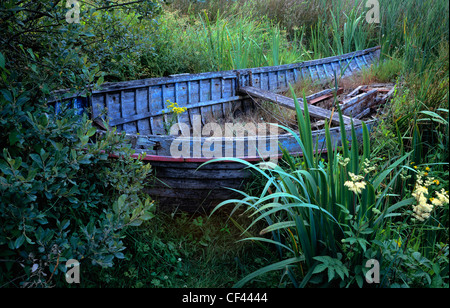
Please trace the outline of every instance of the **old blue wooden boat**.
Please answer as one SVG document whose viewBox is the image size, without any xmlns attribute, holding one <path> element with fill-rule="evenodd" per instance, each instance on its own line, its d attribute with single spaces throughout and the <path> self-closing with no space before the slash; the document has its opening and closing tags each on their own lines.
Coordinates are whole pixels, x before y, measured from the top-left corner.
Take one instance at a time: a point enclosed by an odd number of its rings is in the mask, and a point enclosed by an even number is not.
<svg viewBox="0 0 450 308">
<path fill-rule="evenodd" d="M 56 94 L 57 106 L 65 100 L 72 100 L 75 108 L 82 112 L 88 111 L 92 120 L 108 119 L 110 126 L 117 127 L 118 131 L 125 131 L 129 140 L 136 151 L 136 156 L 145 152 L 144 160 L 152 165 L 157 179 L 148 182 L 146 191 L 151 195 L 174 204 L 180 199 L 186 200 L 190 207 L 194 207 L 206 200 L 223 200 L 231 197 L 235 194 L 227 188 L 240 189 L 250 175 L 243 165 L 233 162 L 224 162 L 208 164 L 199 169 L 200 164 L 217 157 L 238 157 L 251 162 L 257 162 L 267 158 L 280 157 L 278 143 L 292 153 L 301 154 L 301 150 L 291 134 L 239 135 L 234 134 L 230 136 L 217 134 L 209 135 L 209 124 L 255 108 L 255 97 L 289 108 L 293 107 L 293 100 L 280 94 L 287 90 L 289 86 L 307 78 L 323 81 L 333 79 L 335 75 L 349 76 L 378 61 L 380 48 L 376 47 L 338 56 L 287 65 L 195 74 L 185 74 L 125 82 L 103 84 L 99 90 L 92 91 L 86 98 L 67 95 L 63 91 Z M 349 130 L 352 117 L 358 134 L 361 134 L 361 121 L 357 118 L 371 107 L 360 102 L 373 97 L 373 90 L 349 97 L 344 121 Z M 176 135 L 168 135 L 164 123 L 170 122 L 172 110 L 168 106 L 169 101 L 187 109 L 177 117 Z M 308 108 L 312 117 L 338 122 L 338 117 L 332 115 L 332 111 L 312 105 Z M 319 141 L 319 149 L 324 148 L 324 130 L 316 130 L 313 137 Z M 331 134 L 336 144 L 341 144 L 339 126 L 331 129 Z M 312 99 L 328 94 L 324 91 L 308 98 Z M 366 123 L 370 129 L 374 122 L 370 121 Z"/>
</svg>

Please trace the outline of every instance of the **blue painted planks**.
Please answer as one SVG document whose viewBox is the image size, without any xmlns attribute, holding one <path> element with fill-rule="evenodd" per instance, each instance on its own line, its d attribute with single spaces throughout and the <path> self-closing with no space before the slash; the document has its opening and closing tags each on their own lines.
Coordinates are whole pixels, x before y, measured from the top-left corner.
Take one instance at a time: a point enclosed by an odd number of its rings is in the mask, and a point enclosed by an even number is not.
<svg viewBox="0 0 450 308">
<path fill-rule="evenodd" d="M 159 111 L 163 109 L 165 104 L 163 103 L 162 90 L 163 86 L 159 85 L 149 87 L 149 94 L 150 100 L 149 105 L 150 113 Z M 150 117 L 150 122 L 151 126 L 152 134 L 157 135 L 162 135 L 166 134 L 163 123 L 163 116 L 157 116 L 153 117 Z"/>
<path fill-rule="evenodd" d="M 150 112 L 149 111 L 149 93 L 148 88 L 143 88 L 141 89 L 137 89 L 136 92 L 136 114 L 141 114 Z M 138 120 L 137 123 L 137 132 L 143 135 L 147 135 L 151 134 L 150 118 L 144 118 L 146 119 Z"/>
<path fill-rule="evenodd" d="M 212 83 L 211 79 L 208 79 L 199 81 L 200 83 L 199 89 L 200 93 L 200 102 L 203 101 L 210 101 L 211 99 L 211 87 Z M 212 121 L 214 117 L 213 118 L 212 107 L 210 106 L 200 107 L 202 119 L 202 124 L 204 125 Z"/>
<path fill-rule="evenodd" d="M 128 90 L 130 91 L 121 91 L 120 97 L 121 105 L 121 118 L 127 117 L 136 114 L 136 91 L 132 90 Z M 123 130 L 129 133 L 136 133 L 137 131 L 137 123 L 135 122 L 129 122 L 131 123 L 127 123 L 123 124 Z"/>
<path fill-rule="evenodd" d="M 211 79 L 211 100 L 220 100 L 222 97 L 222 89 L 221 78 L 213 78 L 215 79 Z M 224 115 L 223 113 L 222 106 L 221 104 L 216 104 L 211 106 L 212 108 L 213 119 L 215 120 L 222 119 Z"/>
</svg>

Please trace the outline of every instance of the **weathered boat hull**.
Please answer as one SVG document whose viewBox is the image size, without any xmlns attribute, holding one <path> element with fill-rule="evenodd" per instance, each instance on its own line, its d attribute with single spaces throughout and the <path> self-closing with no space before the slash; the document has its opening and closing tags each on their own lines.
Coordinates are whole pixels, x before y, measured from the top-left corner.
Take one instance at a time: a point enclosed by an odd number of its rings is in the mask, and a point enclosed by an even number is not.
<svg viewBox="0 0 450 308">
<path fill-rule="evenodd" d="M 93 91 L 86 99 L 78 99 L 74 107 L 82 111 L 88 108 L 92 119 L 109 119 L 109 125 L 117 127 L 118 131 L 125 131 L 135 149 L 137 154 L 146 153 L 144 160 L 152 164 L 156 178 L 146 189 L 149 194 L 157 197 L 168 198 L 204 200 L 225 200 L 236 194 L 227 188 L 241 189 L 251 175 L 248 170 L 243 170 L 243 165 L 233 162 L 216 163 L 199 168 L 201 164 L 215 157 L 236 157 L 253 162 L 260 161 L 264 157 L 259 150 L 271 148 L 270 158 L 281 157 L 276 143 L 277 152 L 273 153 L 273 138 L 290 152 L 301 154 L 299 146 L 291 134 L 262 137 L 222 138 L 194 136 L 191 129 L 198 124 L 200 132 L 208 124 L 219 118 L 254 108 L 251 98 L 239 89 L 246 87 L 277 93 L 288 90 L 289 85 L 306 78 L 325 81 L 334 78 L 335 74 L 349 76 L 378 61 L 380 51 L 378 47 L 339 56 L 286 65 L 219 72 L 179 75 L 126 82 L 106 83 L 98 90 Z M 167 101 L 175 102 L 181 107 L 186 107 L 187 111 L 179 116 L 179 126 L 182 136 L 168 136 L 163 123 L 168 121 Z M 319 142 L 318 150 L 324 149 L 324 131 L 315 131 L 313 138 Z M 181 155 L 174 155 L 174 142 L 187 145 L 189 149 Z M 331 135 L 335 144 L 341 144 L 339 128 L 331 128 Z M 68 96 L 61 92 L 56 94 L 55 100 L 59 103 L 78 96 Z M 202 149 L 207 149 L 214 142 L 214 155 L 209 151 L 196 151 L 196 144 Z M 359 120 L 355 127 L 358 137 L 363 133 Z M 257 144 L 257 153 L 249 145 Z M 239 151 L 245 143 L 243 152 Z M 374 124 L 368 123 L 369 128 Z"/>
<path fill-rule="evenodd" d="M 231 189 L 243 190 L 253 176 L 251 169 L 240 163 L 227 160 L 227 156 L 223 155 L 223 161 L 204 164 L 214 158 L 201 157 L 195 157 L 191 154 L 187 157 L 160 156 L 146 155 L 143 160 L 151 163 L 156 176 L 145 190 L 149 194 L 163 199 L 165 204 L 173 204 L 173 199 L 177 199 L 177 204 L 184 208 L 194 209 L 201 204 L 207 204 L 232 198 L 237 198 L 242 196 Z M 266 160 L 276 160 L 282 158 L 280 148 L 284 148 L 293 155 L 302 155 L 302 150 L 295 137 L 290 134 L 276 135 L 277 143 L 277 153 L 265 156 L 244 156 L 238 158 L 251 163 L 256 163 Z M 326 153 L 325 130 L 312 131 L 313 144 L 317 144 L 316 151 Z M 173 137 L 169 139 L 165 137 L 144 137 L 137 135 L 128 135 L 133 144 L 139 145 L 140 139 L 152 138 L 155 142 L 160 138 L 172 143 L 175 139 L 183 140 L 183 137 Z M 341 132 L 339 127 L 330 128 L 331 143 L 335 146 L 342 146 Z M 215 145 L 225 152 L 230 141 L 228 138 L 216 138 Z M 355 125 L 355 130 L 358 141 L 362 141 L 362 125 Z M 351 125 L 346 125 L 347 142 L 351 142 Z M 376 121 L 370 121 L 365 123 L 370 131 L 376 124 Z M 200 145 L 211 142 L 211 138 L 206 137 L 199 140 Z M 269 146 L 272 136 L 259 140 Z M 191 149 L 194 148 L 192 138 L 185 138 L 186 142 L 191 144 Z M 244 137 L 242 141 L 247 145 L 250 137 Z M 186 199 L 187 204 L 180 203 L 179 199 Z M 241 141 L 235 138 L 233 146 Z"/>
</svg>

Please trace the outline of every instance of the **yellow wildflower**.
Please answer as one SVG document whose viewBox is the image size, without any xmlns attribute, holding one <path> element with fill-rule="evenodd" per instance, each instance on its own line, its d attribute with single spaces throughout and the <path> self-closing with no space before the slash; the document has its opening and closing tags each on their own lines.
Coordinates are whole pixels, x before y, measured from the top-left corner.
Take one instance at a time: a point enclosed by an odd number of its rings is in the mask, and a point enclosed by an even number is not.
<svg viewBox="0 0 450 308">
<path fill-rule="evenodd" d="M 449 203 L 449 199 L 448 192 L 445 192 L 444 189 L 441 189 L 441 191 L 436 193 L 437 198 L 433 198 L 432 203 L 433 205 L 438 206 L 442 206 Z"/>
<path fill-rule="evenodd" d="M 357 194 L 359 194 L 361 193 L 364 188 L 365 190 L 366 183 L 364 182 L 357 182 L 347 181 L 343 184 L 348 187 L 349 190 Z"/>
<path fill-rule="evenodd" d="M 426 171 L 430 171 L 430 168 L 428 167 L 425 168 Z"/>
<path fill-rule="evenodd" d="M 349 172 L 349 176 L 351 177 L 352 181 L 359 181 L 363 179 L 364 179 L 364 177 L 360 175 L 356 175 L 351 172 Z"/>
<path fill-rule="evenodd" d="M 376 170 L 377 165 L 375 163 L 372 167 L 371 165 L 371 161 L 366 158 L 363 164 L 364 164 L 364 170 L 363 168 L 364 173 L 369 173 L 375 170 Z"/>
<path fill-rule="evenodd" d="M 361 193 L 364 188 L 365 190 L 366 183 L 367 182 L 363 181 L 364 177 L 359 175 L 356 175 L 350 172 L 349 171 L 349 175 L 351 179 L 351 181 L 346 181 L 344 184 L 349 190 L 357 194 L 359 194 Z"/>
<path fill-rule="evenodd" d="M 339 155 L 338 160 L 340 165 L 344 167 L 350 162 L 350 158 L 346 157 L 348 158 L 345 158 L 345 159 L 340 156 Z"/>
<path fill-rule="evenodd" d="M 430 217 L 430 214 L 433 209 L 433 205 L 428 203 L 427 202 L 427 198 L 424 196 L 428 194 L 428 189 L 426 186 L 422 186 L 421 183 L 421 179 L 419 178 L 415 188 L 412 194 L 412 196 L 416 199 L 417 203 L 416 205 L 413 205 L 413 216 L 420 221 L 424 221 L 426 219 Z"/>
<path fill-rule="evenodd" d="M 448 193 L 442 188 L 440 192 L 436 192 L 436 198 L 432 197 L 427 199 L 426 195 L 428 195 L 428 186 L 434 183 L 439 185 L 439 180 L 426 180 L 424 184 L 420 174 L 417 179 L 416 185 L 412 194 L 412 195 L 416 200 L 417 204 L 413 206 L 413 217 L 420 221 L 424 221 L 425 219 L 429 218 L 432 211 L 436 206 L 442 206 L 449 203 Z M 431 204 L 426 201 L 430 200 Z"/>
</svg>

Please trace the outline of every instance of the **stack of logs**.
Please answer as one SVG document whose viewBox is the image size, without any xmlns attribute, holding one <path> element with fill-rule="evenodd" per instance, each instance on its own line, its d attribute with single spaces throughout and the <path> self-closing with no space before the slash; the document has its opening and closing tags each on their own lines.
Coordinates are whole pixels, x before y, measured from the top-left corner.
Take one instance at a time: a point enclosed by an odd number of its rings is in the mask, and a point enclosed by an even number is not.
<svg viewBox="0 0 450 308">
<path fill-rule="evenodd" d="M 313 105 L 327 104 L 326 102 L 333 98 L 336 92 L 337 98 L 341 109 L 344 115 L 357 120 L 360 120 L 377 111 L 378 107 L 386 103 L 390 99 L 391 99 L 395 91 L 396 86 L 393 84 L 374 84 L 370 85 L 361 85 L 356 88 L 347 94 L 343 96 L 344 88 L 338 88 L 337 93 L 334 89 L 327 89 L 307 97 L 308 104 Z M 323 120 L 319 120 L 312 123 L 313 129 L 321 129 L 326 122 Z"/>
<path fill-rule="evenodd" d="M 354 119 L 361 119 L 372 113 L 377 107 L 384 104 L 392 97 L 395 90 L 395 85 L 391 84 L 375 84 L 371 85 L 362 85 L 358 87 L 338 100 L 342 111 L 344 115 L 352 117 Z M 334 89 L 328 89 L 307 97 L 308 104 L 315 105 L 334 97 Z M 344 92 L 343 88 L 339 88 L 336 93 L 339 97 Z"/>
<path fill-rule="evenodd" d="M 395 91 L 395 85 L 375 84 L 377 85 L 366 86 L 368 85 L 362 85 L 358 87 L 348 94 L 345 97 L 340 103 L 343 114 L 350 116 L 356 119 L 361 119 L 366 116 L 370 114 L 374 109 L 381 105 L 385 104 L 393 95 Z"/>
</svg>

